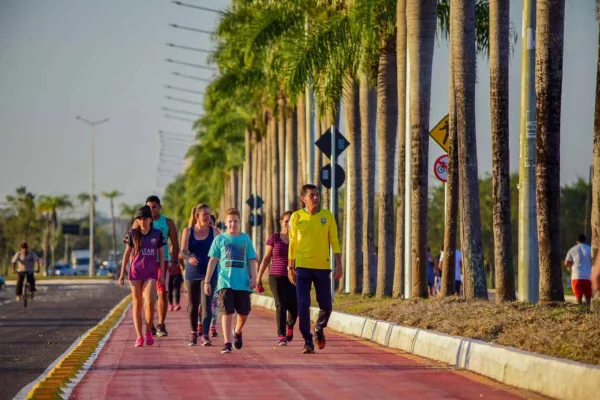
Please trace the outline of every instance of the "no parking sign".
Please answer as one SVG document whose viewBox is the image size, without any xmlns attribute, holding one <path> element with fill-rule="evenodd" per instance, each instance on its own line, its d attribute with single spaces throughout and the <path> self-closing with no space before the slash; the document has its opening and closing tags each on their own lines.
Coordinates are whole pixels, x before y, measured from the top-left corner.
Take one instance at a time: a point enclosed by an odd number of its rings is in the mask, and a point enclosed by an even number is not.
<svg viewBox="0 0 600 400">
<path fill-rule="evenodd" d="M 440 156 L 435 162 L 434 165 L 434 173 L 435 175 L 440 181 L 445 183 L 447 181 L 448 173 L 448 154 Z"/>
</svg>

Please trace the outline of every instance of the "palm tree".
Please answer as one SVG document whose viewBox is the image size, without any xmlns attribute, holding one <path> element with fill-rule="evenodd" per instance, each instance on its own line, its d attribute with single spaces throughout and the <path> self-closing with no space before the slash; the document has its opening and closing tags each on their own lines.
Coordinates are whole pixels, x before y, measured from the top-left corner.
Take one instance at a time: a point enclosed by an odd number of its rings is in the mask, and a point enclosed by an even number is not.
<svg viewBox="0 0 600 400">
<path fill-rule="evenodd" d="M 593 260 L 595 260 L 600 246 L 600 32 L 599 30 L 598 47 L 597 74 L 596 89 L 594 125 L 593 169 L 592 195 L 591 240 Z M 600 28 L 600 1 L 596 1 L 596 17 Z"/>
<path fill-rule="evenodd" d="M 289 210 L 296 210 L 298 199 L 298 180 L 299 158 L 297 122 L 297 113 L 295 107 L 287 109 L 286 116 L 286 159 L 286 190 L 288 194 L 287 201 L 288 207 L 286 207 L 284 211 Z"/>
<path fill-rule="evenodd" d="M 488 295 L 484 269 L 481 236 L 481 218 L 480 214 L 475 123 L 475 102 L 476 56 L 475 39 L 476 35 L 475 26 L 475 0 L 453 0 L 452 7 L 458 7 L 453 14 L 453 22 L 455 27 L 462 27 L 453 30 L 451 40 L 455 84 L 458 143 L 459 179 L 460 204 L 461 216 L 464 278 L 464 291 L 466 298 L 483 298 L 487 299 Z"/>
<path fill-rule="evenodd" d="M 417 2 L 408 2 L 406 6 L 407 32 L 411 71 L 419 71 L 417 75 L 418 79 L 411 79 L 410 98 L 411 103 L 412 169 L 412 231 L 412 272 L 413 280 L 412 291 L 414 297 L 427 297 L 427 250 L 428 180 L 429 126 L 429 107 L 431 96 L 431 87 L 433 52 L 435 40 L 437 9 L 437 0 L 428 0 Z"/>
<path fill-rule="evenodd" d="M 378 274 L 376 295 L 379 297 L 392 295 L 394 261 L 394 243 L 393 198 L 394 160 L 396 144 L 397 128 L 397 104 L 398 100 L 397 83 L 396 32 L 391 35 L 382 38 L 379 63 L 377 91 L 377 117 L 379 160 L 379 201 Z"/>
<path fill-rule="evenodd" d="M 406 123 L 406 97 L 407 43 L 406 0 L 399 0 L 397 4 L 396 24 L 397 28 L 397 64 L 398 94 L 398 165 L 396 215 L 395 260 L 392 297 L 399 298 L 404 294 L 404 282 L 405 212 L 405 181 Z"/>
<path fill-rule="evenodd" d="M 68 195 L 60 195 L 58 196 L 40 196 L 38 204 L 39 209 L 46 214 L 45 218 L 47 223 L 46 230 L 46 235 L 50 235 L 49 246 L 50 253 L 50 258 L 48 261 L 48 254 L 45 252 L 46 266 L 47 270 L 49 261 L 51 266 L 55 264 L 55 255 L 58 227 L 58 220 L 57 211 L 73 207 Z M 46 245 L 47 236 L 45 236 L 45 243 Z"/>
<path fill-rule="evenodd" d="M 48 197 L 41 196 L 37 204 L 37 210 L 40 214 L 42 218 L 45 223 L 42 240 L 43 246 L 44 257 L 43 258 L 44 276 L 47 276 L 49 271 L 50 265 L 50 242 L 51 220 L 52 206 Z"/>
<path fill-rule="evenodd" d="M 277 129 L 278 135 L 277 151 L 278 159 L 278 177 L 279 181 L 278 185 L 279 189 L 277 193 L 278 195 L 278 205 L 279 203 L 278 211 L 275 216 L 276 220 L 278 220 L 280 215 L 285 208 L 286 198 L 285 196 L 286 184 L 285 180 L 286 176 L 286 134 L 287 136 L 286 127 L 286 100 L 284 94 L 280 91 L 278 98 L 278 125 Z"/>
<path fill-rule="evenodd" d="M 244 145 L 245 152 L 243 170 L 243 192 L 242 196 L 243 216 L 242 220 L 245 233 L 250 234 L 251 228 L 249 218 L 254 208 L 245 203 L 253 192 L 252 188 L 253 186 L 253 164 L 252 154 L 253 138 L 252 129 L 248 126 L 245 130 L 245 147 Z"/>
<path fill-rule="evenodd" d="M 363 235 L 362 240 L 363 276 L 363 295 L 372 295 L 375 289 L 377 280 L 377 264 L 375 260 L 375 218 L 374 214 L 375 204 L 375 164 L 376 118 L 376 93 L 369 83 L 369 77 L 365 74 L 361 77 L 359 93 L 360 98 L 361 132 L 361 166 L 364 170 L 362 176 L 362 213 L 363 221 L 362 231 Z"/>
<path fill-rule="evenodd" d="M 131 204 L 121 203 L 120 206 L 120 216 L 123 217 L 128 218 L 130 222 L 133 222 L 133 220 L 138 209 L 144 206 L 145 205 L 140 203 L 138 204 Z M 127 224 L 130 226 L 131 224 L 132 223 Z"/>
<path fill-rule="evenodd" d="M 513 263 L 512 256 L 512 237 L 510 205 L 509 128 L 509 68 L 510 2 L 499 0 L 491 0 L 489 9 L 490 31 L 489 37 L 490 47 L 490 96 L 492 147 L 492 176 L 494 236 L 494 260 L 496 283 L 496 301 L 507 301 L 516 300 Z"/>
<path fill-rule="evenodd" d="M 101 193 L 102 196 L 110 200 L 111 218 L 112 231 L 112 235 L 113 255 L 115 262 L 117 261 L 117 255 L 116 232 L 115 222 L 114 209 L 114 200 L 119 197 L 123 195 L 117 190 L 113 190 L 109 192 L 106 191 Z"/>
<path fill-rule="evenodd" d="M 540 302 L 564 301 L 560 247 L 560 132 L 564 31 L 564 22 L 565 0 L 538 0 L 536 10 L 536 118 L 537 124 L 536 187 L 540 280 Z"/>
</svg>

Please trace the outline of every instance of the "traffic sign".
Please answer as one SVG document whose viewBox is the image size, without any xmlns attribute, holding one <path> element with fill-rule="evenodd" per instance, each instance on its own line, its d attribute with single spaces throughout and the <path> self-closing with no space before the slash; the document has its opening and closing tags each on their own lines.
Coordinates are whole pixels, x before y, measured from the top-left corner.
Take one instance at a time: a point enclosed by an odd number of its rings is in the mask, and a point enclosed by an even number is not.
<svg viewBox="0 0 600 400">
<path fill-rule="evenodd" d="M 321 181 L 324 187 L 331 190 L 331 164 L 328 164 L 321 169 L 320 174 Z M 343 168 L 339 164 L 335 164 L 335 189 L 339 189 L 345 181 L 345 173 Z"/>
<path fill-rule="evenodd" d="M 449 150 L 449 116 L 448 114 L 430 131 L 430 135 L 447 154 Z"/>
<path fill-rule="evenodd" d="M 448 163 L 449 165 L 448 155 L 442 155 L 435 161 L 434 166 L 434 173 L 437 178 L 441 181 L 445 183 L 447 181 L 448 175 Z"/>
<path fill-rule="evenodd" d="M 332 154 L 331 137 L 332 133 L 330 128 L 314 143 L 324 155 L 331 159 Z M 351 143 L 335 128 L 336 157 L 338 157 Z"/>
<path fill-rule="evenodd" d="M 256 207 L 257 209 L 261 207 L 264 203 L 263 199 L 260 196 L 256 195 L 256 198 L 252 193 L 246 202 L 246 204 L 252 209 L 254 209 L 255 204 L 254 203 L 256 199 Z"/>
<path fill-rule="evenodd" d="M 80 226 L 77 224 L 67 224 L 63 223 L 62 226 L 62 233 L 64 234 L 79 235 L 80 233 Z"/>
<path fill-rule="evenodd" d="M 253 214 L 250 215 L 249 220 L 251 226 L 261 226 L 263 221 L 262 215 L 253 213 Z"/>
</svg>

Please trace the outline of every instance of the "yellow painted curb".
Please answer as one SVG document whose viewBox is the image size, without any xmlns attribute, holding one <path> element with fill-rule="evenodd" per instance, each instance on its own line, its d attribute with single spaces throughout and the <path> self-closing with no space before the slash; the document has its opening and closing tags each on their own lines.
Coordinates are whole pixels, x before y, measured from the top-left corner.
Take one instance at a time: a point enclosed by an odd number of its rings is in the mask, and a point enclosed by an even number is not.
<svg viewBox="0 0 600 400">
<path fill-rule="evenodd" d="M 97 325 L 88 332 L 71 351 L 60 360 L 53 369 L 49 371 L 45 377 L 35 385 L 32 388 L 28 393 L 26 399 L 61 399 L 61 389 L 67 386 L 67 384 L 72 377 L 76 376 L 86 362 L 96 349 L 99 343 L 105 336 L 119 321 L 131 301 L 131 295 L 128 295 Z"/>
</svg>

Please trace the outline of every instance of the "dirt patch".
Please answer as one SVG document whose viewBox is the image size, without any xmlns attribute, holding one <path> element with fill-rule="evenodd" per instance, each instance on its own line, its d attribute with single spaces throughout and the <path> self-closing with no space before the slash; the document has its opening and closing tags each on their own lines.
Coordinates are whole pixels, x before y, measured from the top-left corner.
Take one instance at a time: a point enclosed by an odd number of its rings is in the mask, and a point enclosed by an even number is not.
<svg viewBox="0 0 600 400">
<path fill-rule="evenodd" d="M 500 345 L 513 347 L 528 351 L 582 362 L 600 366 L 600 319 L 597 314 L 590 313 L 588 306 L 563 303 L 556 303 L 545 305 L 536 305 L 517 302 L 502 304 L 486 301 L 466 301 L 459 298 L 412 300 L 372 299 L 354 295 L 337 295 L 334 306 L 336 310 L 388 321 L 402 325 L 428 329 L 448 334 L 480 340 Z"/>
</svg>

